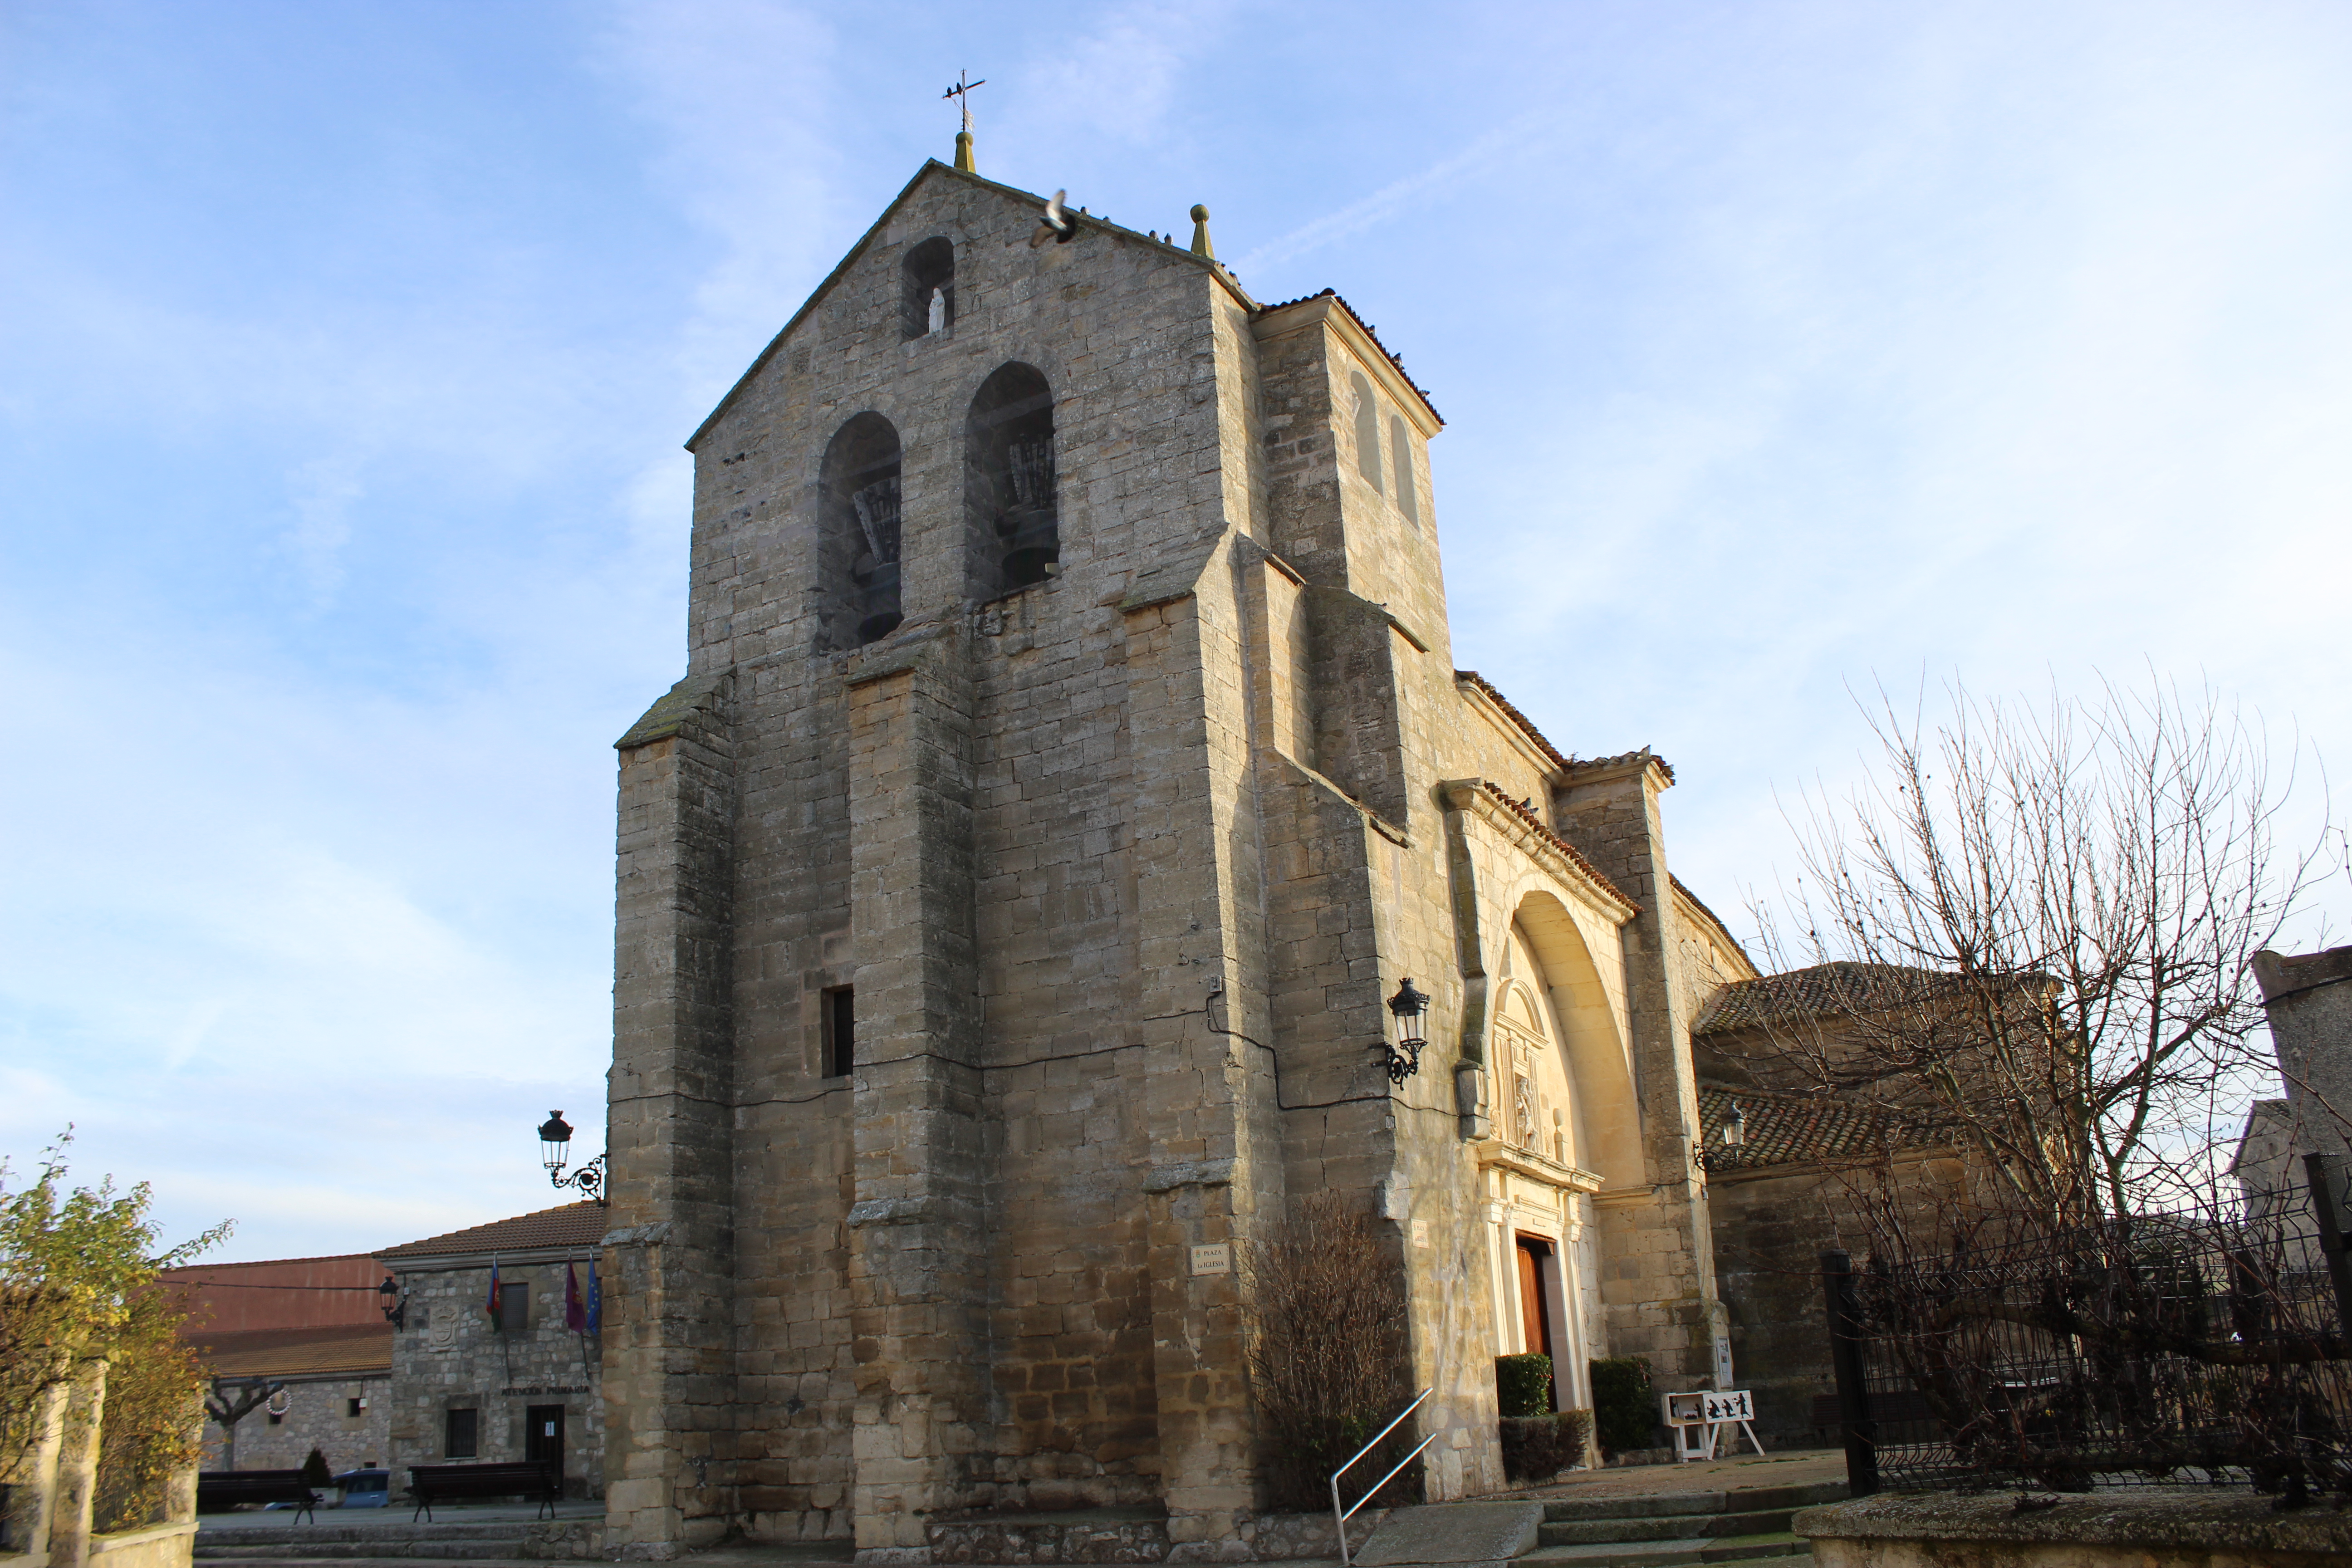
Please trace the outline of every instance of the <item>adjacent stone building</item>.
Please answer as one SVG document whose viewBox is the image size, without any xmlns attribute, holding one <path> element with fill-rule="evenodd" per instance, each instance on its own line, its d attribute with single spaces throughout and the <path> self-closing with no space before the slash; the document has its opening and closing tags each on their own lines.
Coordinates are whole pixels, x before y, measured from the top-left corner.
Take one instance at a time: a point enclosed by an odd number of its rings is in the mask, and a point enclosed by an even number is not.
<svg viewBox="0 0 2352 1568">
<path fill-rule="evenodd" d="M 399 1288 L 404 1324 L 393 1337 L 388 1451 L 396 1490 L 407 1487 L 407 1467 L 422 1464 L 544 1460 L 559 1463 L 569 1496 L 600 1496 L 604 1487 L 604 1425 L 598 1395 L 603 1379 L 599 1337 L 583 1330 L 598 1243 L 608 1228 L 607 1212 L 597 1203 L 583 1201 L 388 1248 L 378 1255 Z M 501 1287 L 500 1313 L 494 1321 L 488 1309 L 493 1268 Z M 583 1308 L 581 1327 L 568 1322 L 567 1303 L 576 1289 Z"/>
<path fill-rule="evenodd" d="M 197 1352 L 208 1374 L 234 1395 L 255 1385 L 283 1385 L 229 1428 L 209 1420 L 204 1428 L 203 1470 L 298 1468 L 315 1447 L 334 1472 L 382 1464 L 386 1452 L 393 1329 L 383 1315 L 379 1288 L 385 1271 L 374 1255 L 361 1254 L 188 1267 L 163 1271 L 162 1281 L 189 1314 L 182 1335 Z"/>
<path fill-rule="evenodd" d="M 2315 1152 L 2342 1157 L 2352 1151 L 2352 945 L 2294 956 L 2262 951 L 2252 961 L 2286 1094 L 2254 1103 L 2230 1172 L 2239 1181 L 2250 1216 L 2259 1219 L 2278 1212 L 2308 1210 L 2304 1154 Z"/>
<path fill-rule="evenodd" d="M 924 1561 L 943 1521 L 969 1514 L 1099 1506 L 1160 1513 L 1178 1560 L 1246 1554 L 1260 1509 L 1241 1279 L 1253 1235 L 1304 1194 L 1337 1188 L 1385 1221 L 1406 1297 L 1432 1499 L 1499 1485 L 1492 1357 L 1551 1345 L 1567 1404 L 1588 1404 L 1587 1355 L 1645 1354 L 1669 1388 L 1713 1376 L 1728 1339 L 1716 1280 L 1689 1023 L 1716 985 L 1756 973 L 1731 937 L 1669 874 L 1663 804 L 1674 771 L 1646 749 L 1570 756 L 1452 655 L 1428 447 L 1443 422 L 1401 364 L 1334 293 L 1264 306 L 1211 258 L 1203 210 L 1190 248 L 1078 213 L 1057 233 L 1037 197 L 935 163 L 921 170 L 698 430 L 687 674 L 622 740 L 604 1385 L 612 1547 L 654 1558 L 722 1536 L 854 1538 L 862 1561 Z M 1419 1070 L 1391 1082 L 1391 999 L 1408 978 L 1431 998 Z"/>
</svg>

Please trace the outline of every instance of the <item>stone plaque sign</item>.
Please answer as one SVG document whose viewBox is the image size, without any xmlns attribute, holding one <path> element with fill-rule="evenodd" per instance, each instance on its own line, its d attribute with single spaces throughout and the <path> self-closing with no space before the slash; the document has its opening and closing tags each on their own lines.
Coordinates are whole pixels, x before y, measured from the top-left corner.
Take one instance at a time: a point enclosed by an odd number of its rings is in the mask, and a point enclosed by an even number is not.
<svg viewBox="0 0 2352 1568">
<path fill-rule="evenodd" d="M 1191 1248 L 1191 1271 L 1195 1276 L 1222 1275 L 1230 1274 L 1232 1268 L 1231 1244 L 1218 1243 L 1194 1246 Z"/>
</svg>

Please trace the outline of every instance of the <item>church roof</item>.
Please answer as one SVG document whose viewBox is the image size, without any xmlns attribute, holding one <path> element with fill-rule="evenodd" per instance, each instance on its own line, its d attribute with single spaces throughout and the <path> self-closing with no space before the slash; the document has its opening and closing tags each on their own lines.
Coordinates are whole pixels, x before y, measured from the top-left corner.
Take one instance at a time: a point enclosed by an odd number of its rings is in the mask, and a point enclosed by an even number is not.
<svg viewBox="0 0 2352 1568">
<path fill-rule="evenodd" d="M 1043 216 L 1045 198 L 931 159 L 923 164 L 756 357 L 683 445 L 691 451 L 784 343 L 792 332 L 859 258 L 925 180 L 934 176 L 961 181 L 1036 208 Z M 1204 269 L 1221 282 L 1253 315 L 1265 309 L 1244 290 L 1231 271 L 1213 258 L 1197 256 L 1185 247 L 1087 214 L 1072 212 L 1068 216 L 1081 226 L 1105 229 L 1145 245 L 1154 245 Z"/>
<path fill-rule="evenodd" d="M 1565 771 L 1572 765 L 1572 759 L 1554 747 L 1525 714 L 1518 710 L 1493 685 L 1475 670 L 1456 669 L 1454 675 L 1457 681 L 1470 684 L 1489 700 L 1531 740 L 1557 768 Z"/>
<path fill-rule="evenodd" d="M 1705 1167 L 1712 1174 L 1779 1166 L 1864 1161 L 1891 1150 L 1933 1148 L 1942 1142 L 1928 1129 L 1908 1123 L 1884 1110 L 1824 1095 L 1804 1096 L 1764 1092 L 1702 1081 L 1698 1092 Z M 1724 1146 L 1721 1134 L 1735 1102 L 1742 1114 L 1743 1143 L 1736 1149 Z"/>
<path fill-rule="evenodd" d="M 610 1209 L 593 1201 L 583 1201 L 478 1226 L 390 1248 L 374 1255 L 383 1259 L 597 1247 L 610 1226 Z"/>
</svg>

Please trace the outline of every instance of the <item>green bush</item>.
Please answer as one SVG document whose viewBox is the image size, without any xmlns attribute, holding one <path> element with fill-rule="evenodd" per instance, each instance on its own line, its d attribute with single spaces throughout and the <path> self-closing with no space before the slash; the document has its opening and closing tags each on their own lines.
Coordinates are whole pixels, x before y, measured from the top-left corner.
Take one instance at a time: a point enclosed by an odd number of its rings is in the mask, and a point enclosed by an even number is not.
<svg viewBox="0 0 2352 1568">
<path fill-rule="evenodd" d="M 1594 1415 L 1591 1409 L 1575 1409 L 1559 1412 L 1556 1418 L 1559 1430 L 1559 1442 L 1564 1466 L 1585 1464 L 1594 1428 Z"/>
<path fill-rule="evenodd" d="M 301 1477 L 304 1484 L 315 1488 L 331 1486 L 333 1481 L 333 1474 L 320 1449 L 314 1447 L 310 1451 L 301 1467 Z"/>
<path fill-rule="evenodd" d="M 1504 1416 L 1498 1423 L 1504 1468 L 1508 1479 L 1531 1482 L 1546 1481 L 1561 1470 L 1584 1464 L 1591 1426 L 1591 1413 L 1583 1409 L 1527 1417 Z"/>
<path fill-rule="evenodd" d="M 1532 1352 L 1496 1357 L 1495 1362 L 1499 1415 L 1506 1418 L 1548 1417 L 1551 1413 L 1552 1364 L 1549 1356 Z"/>
<path fill-rule="evenodd" d="M 1598 1441 L 1604 1453 L 1612 1454 L 1654 1447 L 1659 1420 L 1652 1394 L 1650 1364 L 1644 1357 L 1597 1359 L 1590 1363 Z"/>
</svg>

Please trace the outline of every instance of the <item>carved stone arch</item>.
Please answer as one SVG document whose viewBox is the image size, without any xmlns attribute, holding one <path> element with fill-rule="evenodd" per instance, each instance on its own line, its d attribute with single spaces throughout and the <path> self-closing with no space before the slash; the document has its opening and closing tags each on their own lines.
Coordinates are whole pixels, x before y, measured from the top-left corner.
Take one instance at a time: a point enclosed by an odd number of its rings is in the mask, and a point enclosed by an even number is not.
<svg viewBox="0 0 2352 1568">
<path fill-rule="evenodd" d="M 982 602 L 1045 580 L 1059 570 L 1059 517 L 1054 397 L 1045 375 L 1033 365 L 1014 361 L 999 367 L 982 384 L 971 400 L 965 425 L 966 583 L 968 597 Z"/>
<path fill-rule="evenodd" d="M 898 431 L 887 418 L 871 410 L 855 415 L 838 429 L 827 446 L 820 469 L 817 531 L 824 639 L 829 647 L 855 647 L 888 635 L 902 620 L 900 489 L 902 452 Z"/>
<path fill-rule="evenodd" d="M 1606 1189 L 1637 1186 L 1645 1182 L 1640 1118 L 1627 1044 L 1592 953 L 1573 915 L 1556 895 L 1538 889 L 1522 896 L 1511 919 L 1542 973 L 1541 981 L 1553 1039 L 1564 1060 L 1570 1089 L 1574 1163 L 1600 1175 Z"/>
</svg>

